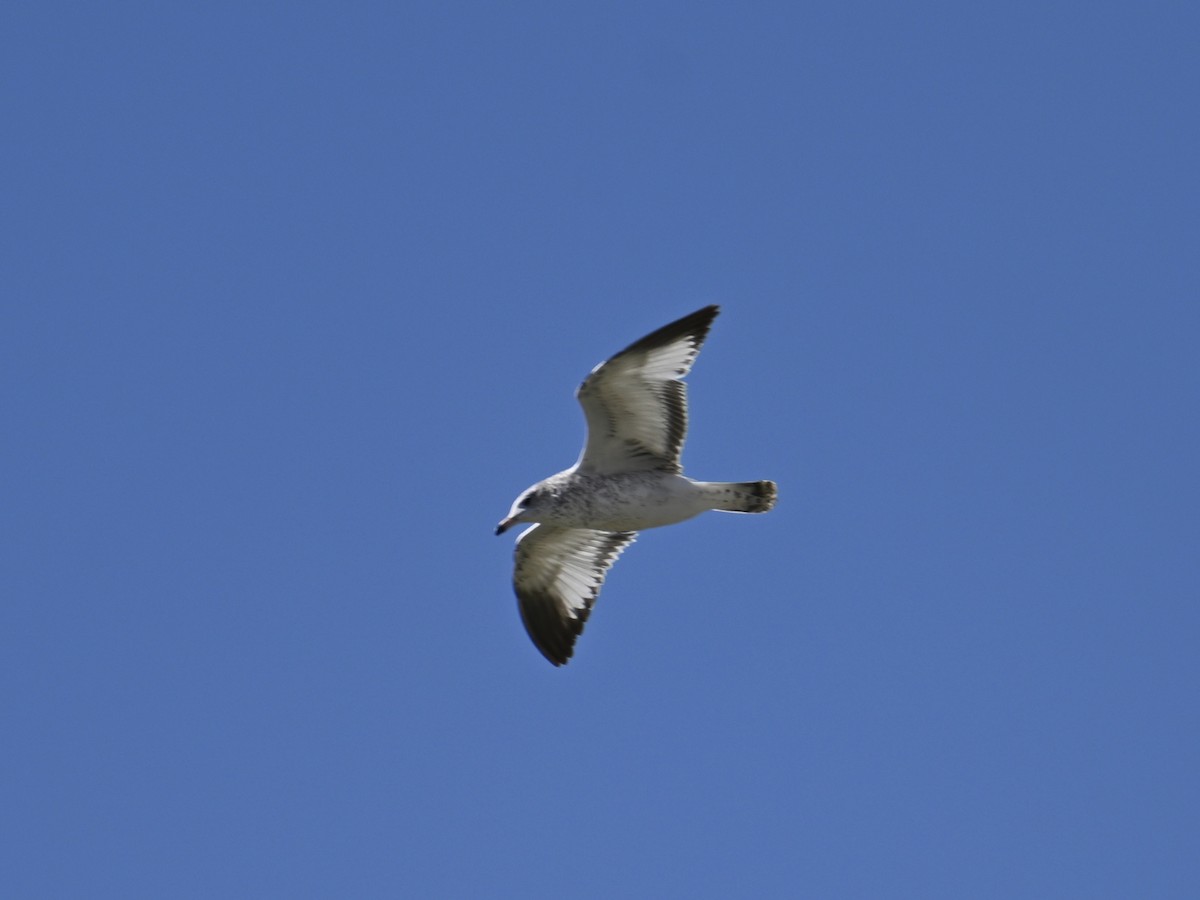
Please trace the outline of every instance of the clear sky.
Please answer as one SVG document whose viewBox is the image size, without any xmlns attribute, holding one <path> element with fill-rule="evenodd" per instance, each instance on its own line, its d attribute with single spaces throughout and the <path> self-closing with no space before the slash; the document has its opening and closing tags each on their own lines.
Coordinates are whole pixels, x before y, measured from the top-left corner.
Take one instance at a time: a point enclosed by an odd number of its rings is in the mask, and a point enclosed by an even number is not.
<svg viewBox="0 0 1200 900">
<path fill-rule="evenodd" d="M 8 3 L 0 14 L 0 96 L 3 104 L 0 304 L 0 701 L 0 895 L 13 898 L 426 897 L 1192 898 L 1200 895 L 1200 363 L 1200 156 L 1195 3 Z M 573 389 L 594 364 L 652 329 L 712 302 L 723 308 L 692 375 L 687 471 L 698 479 L 776 479 L 781 502 L 769 516 L 716 515 L 644 534 L 615 566 L 570 666 L 551 668 L 523 634 L 511 589 L 512 536 L 492 532 L 521 489 L 575 461 L 584 432 Z"/>
</svg>

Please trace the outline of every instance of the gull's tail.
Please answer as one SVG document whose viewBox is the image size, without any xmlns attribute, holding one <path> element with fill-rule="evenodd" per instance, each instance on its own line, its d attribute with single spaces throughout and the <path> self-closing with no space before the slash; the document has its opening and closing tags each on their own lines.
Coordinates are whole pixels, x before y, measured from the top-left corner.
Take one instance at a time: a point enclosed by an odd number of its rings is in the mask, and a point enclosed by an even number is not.
<svg viewBox="0 0 1200 900">
<path fill-rule="evenodd" d="M 778 490 L 774 481 L 765 481 L 734 483 L 711 482 L 705 484 L 706 495 L 713 509 L 741 513 L 764 513 L 769 511 L 775 506 Z"/>
</svg>

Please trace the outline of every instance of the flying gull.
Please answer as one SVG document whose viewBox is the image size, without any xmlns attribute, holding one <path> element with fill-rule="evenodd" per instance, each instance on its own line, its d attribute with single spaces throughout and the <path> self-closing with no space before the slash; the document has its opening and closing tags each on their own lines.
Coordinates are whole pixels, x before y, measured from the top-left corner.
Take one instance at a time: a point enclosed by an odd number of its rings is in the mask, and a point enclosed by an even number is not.
<svg viewBox="0 0 1200 900">
<path fill-rule="evenodd" d="M 587 441 L 575 465 L 532 486 L 521 494 L 495 530 L 498 536 L 517 523 L 537 523 L 519 536 L 515 551 L 514 586 L 524 627 L 540 652 L 557 667 L 567 663 L 611 566 L 640 530 L 678 523 L 708 510 L 748 513 L 768 512 L 776 504 L 777 486 L 770 481 L 736 483 L 695 481 L 683 476 L 680 459 L 687 426 L 686 377 L 720 308 L 712 304 L 655 331 L 594 368 L 576 392 L 587 421 Z"/>
</svg>

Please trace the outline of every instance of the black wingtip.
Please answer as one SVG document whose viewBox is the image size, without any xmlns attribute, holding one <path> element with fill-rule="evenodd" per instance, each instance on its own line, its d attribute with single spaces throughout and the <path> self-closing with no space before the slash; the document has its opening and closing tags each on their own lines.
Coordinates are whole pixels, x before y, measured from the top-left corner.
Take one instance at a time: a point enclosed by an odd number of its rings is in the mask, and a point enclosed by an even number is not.
<svg viewBox="0 0 1200 900">
<path fill-rule="evenodd" d="M 694 340 L 694 345 L 697 349 L 703 344 L 720 309 L 719 305 L 711 304 L 672 322 L 643 337 L 623 350 L 618 356 L 671 343 L 685 336 L 691 336 Z"/>
<path fill-rule="evenodd" d="M 582 616 L 575 618 L 564 618 L 556 613 L 553 598 L 545 595 L 539 603 L 534 595 L 530 595 L 526 600 L 518 603 L 519 612 L 526 631 L 536 648 L 544 658 L 556 667 L 562 667 L 572 658 L 576 641 L 582 632 L 589 610 L 585 610 Z"/>
<path fill-rule="evenodd" d="M 705 333 L 720 312 L 720 306 L 716 304 L 710 304 L 664 327 L 669 328 L 678 327 L 681 332 L 688 333 L 698 326 L 703 328 Z"/>
</svg>

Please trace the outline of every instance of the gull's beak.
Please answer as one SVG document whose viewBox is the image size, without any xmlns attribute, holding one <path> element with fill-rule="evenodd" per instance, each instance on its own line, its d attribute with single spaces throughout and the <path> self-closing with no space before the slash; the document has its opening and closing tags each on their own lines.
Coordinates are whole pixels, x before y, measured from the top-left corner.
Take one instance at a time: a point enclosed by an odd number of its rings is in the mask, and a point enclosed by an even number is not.
<svg viewBox="0 0 1200 900">
<path fill-rule="evenodd" d="M 512 516 L 501 521 L 496 527 L 495 534 L 498 536 L 502 534 L 514 524 L 514 519 Z"/>
</svg>

